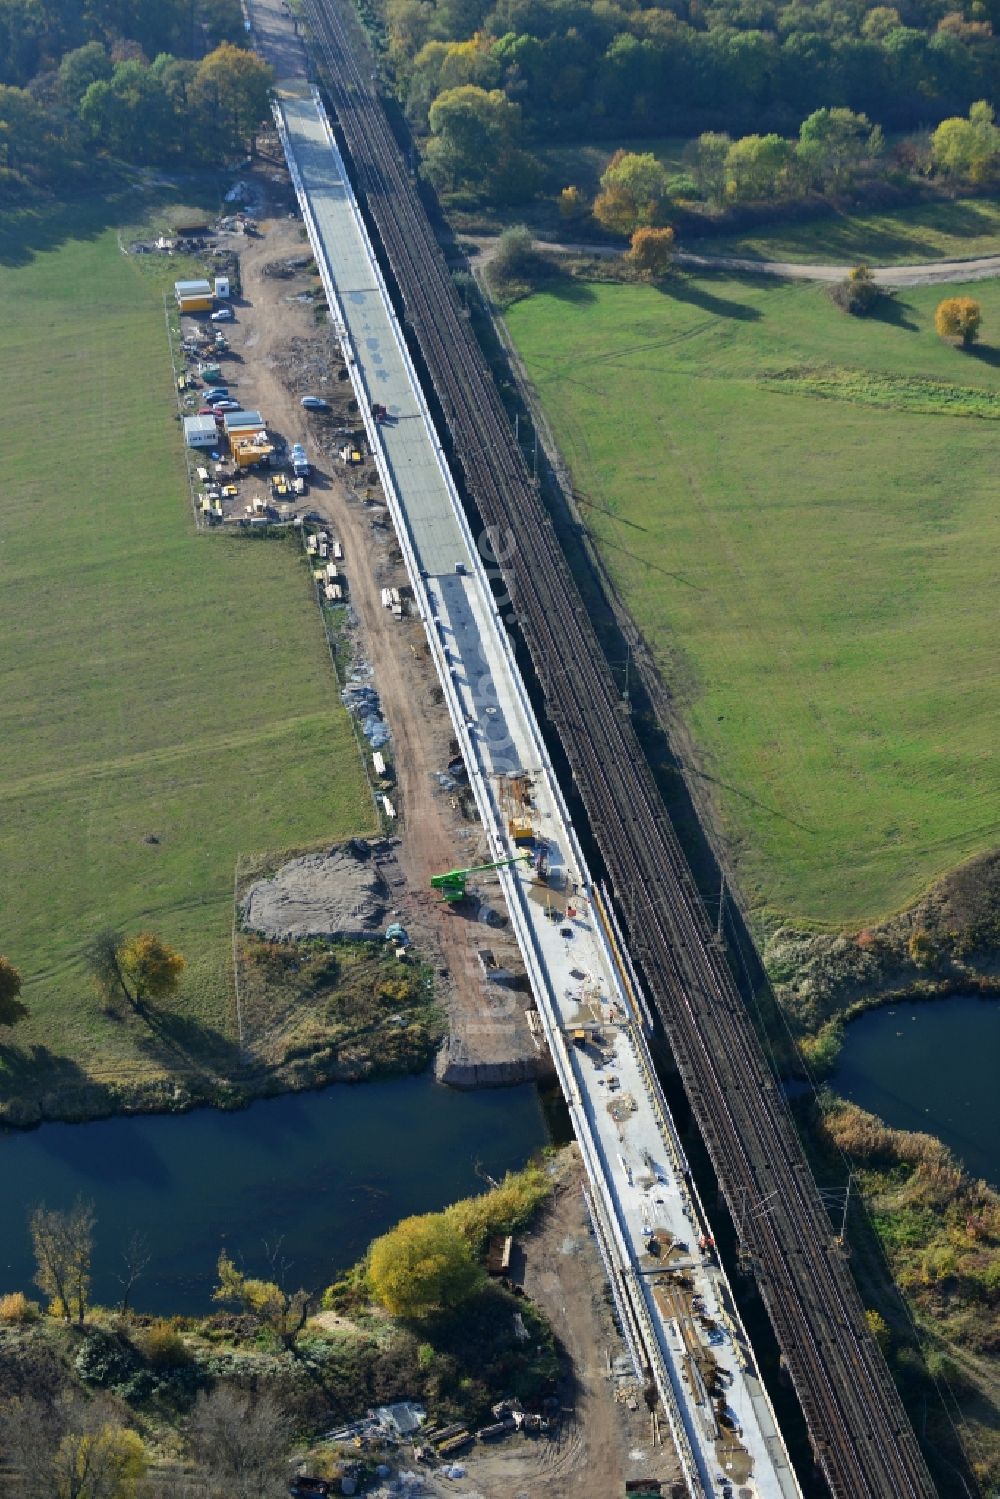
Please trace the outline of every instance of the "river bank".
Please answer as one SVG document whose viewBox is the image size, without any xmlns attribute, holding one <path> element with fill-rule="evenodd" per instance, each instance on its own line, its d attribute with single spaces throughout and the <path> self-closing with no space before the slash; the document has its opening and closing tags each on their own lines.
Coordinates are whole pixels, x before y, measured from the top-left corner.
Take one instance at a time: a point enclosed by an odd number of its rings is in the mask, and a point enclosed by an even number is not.
<svg viewBox="0 0 1000 1499">
<path fill-rule="evenodd" d="M 843 1036 L 843 1024 L 875 1006 L 944 998 L 951 995 L 1000 996 L 1000 852 L 991 852 L 968 861 L 936 882 L 919 901 L 904 911 L 852 933 L 825 933 L 785 924 L 771 932 L 763 946 L 763 960 L 778 1001 L 812 1072 L 826 1077 L 835 1063 Z"/>
</svg>

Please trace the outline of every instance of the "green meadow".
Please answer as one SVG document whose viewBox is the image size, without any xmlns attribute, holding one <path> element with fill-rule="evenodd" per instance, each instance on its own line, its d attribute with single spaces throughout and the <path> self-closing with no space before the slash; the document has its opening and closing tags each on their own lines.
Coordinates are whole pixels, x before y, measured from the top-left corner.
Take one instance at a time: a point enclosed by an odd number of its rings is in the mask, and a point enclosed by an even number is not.
<svg viewBox="0 0 1000 1499">
<path fill-rule="evenodd" d="M 991 281 L 963 289 L 983 303 L 983 346 L 970 353 L 942 343 L 932 330 L 935 303 L 960 287 L 902 292 L 878 317 L 857 321 L 836 310 L 821 286 L 747 278 L 676 278 L 663 288 L 559 282 L 509 310 L 508 323 L 584 499 L 583 512 L 694 736 L 698 774 L 706 779 L 748 897 L 761 914 L 851 928 L 905 906 L 939 874 L 1000 839 L 1000 779 L 995 768 L 1000 709 L 1000 662 L 998 401 L 1000 397 L 1000 285 Z"/>
<path fill-rule="evenodd" d="M 170 262 L 144 266 L 120 254 L 114 222 L 98 222 L 84 209 L 11 216 L 0 239 L 0 346 L 5 374 L 0 532 L 0 947 L 22 971 L 30 1014 L 0 1051 L 0 1098 L 59 1067 L 61 1080 L 130 1081 L 170 1070 L 171 1056 L 225 1057 L 234 1034 L 231 937 L 234 868 L 237 856 L 371 831 L 375 818 L 350 723 L 341 705 L 305 567 L 293 545 L 198 533 L 193 525 L 161 298 L 174 273 Z M 96 928 L 152 929 L 185 954 L 188 965 L 173 1011 L 174 1033 L 164 1044 L 105 1014 L 81 963 L 81 950 Z"/>
</svg>

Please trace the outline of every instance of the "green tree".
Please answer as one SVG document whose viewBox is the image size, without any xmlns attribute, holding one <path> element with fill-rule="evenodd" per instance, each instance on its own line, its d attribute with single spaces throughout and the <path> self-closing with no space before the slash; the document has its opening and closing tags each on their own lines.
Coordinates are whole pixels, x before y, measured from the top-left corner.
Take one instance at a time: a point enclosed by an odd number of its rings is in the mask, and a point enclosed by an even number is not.
<svg viewBox="0 0 1000 1499">
<path fill-rule="evenodd" d="M 28 1015 L 28 1009 L 20 999 L 22 984 L 21 974 L 5 956 L 0 955 L 0 1026 L 11 1027 Z"/>
<path fill-rule="evenodd" d="M 520 147 L 521 111 L 499 89 L 485 90 L 475 85 L 465 85 L 440 92 L 429 110 L 429 124 L 432 135 L 426 154 L 427 171 L 437 186 L 446 189 L 473 188 L 499 201 L 513 202 L 531 195 L 537 182 L 537 165 Z"/>
<path fill-rule="evenodd" d="M 995 167 L 1000 156 L 1000 131 L 994 123 L 994 111 L 987 101 L 979 101 L 971 106 L 969 118 L 954 117 L 943 120 L 933 133 L 931 140 L 931 153 L 934 166 L 942 175 L 952 178 L 967 178 L 976 182 L 985 181 Z"/>
<path fill-rule="evenodd" d="M 688 159 L 695 182 L 706 199 L 717 208 L 725 201 L 727 177 L 727 157 L 732 142 L 726 133 L 708 132 L 700 135 L 688 153 Z"/>
<path fill-rule="evenodd" d="M 727 190 L 730 196 L 738 200 L 769 198 L 776 196 L 786 184 L 795 156 L 793 143 L 774 133 L 766 135 L 753 134 L 734 141 L 728 149 L 726 161 Z"/>
<path fill-rule="evenodd" d="M 593 211 L 595 217 L 602 226 L 618 233 L 631 233 L 636 227 L 660 225 L 669 206 L 668 174 L 652 153 L 634 153 L 617 150 L 600 178 L 601 191 L 595 200 Z"/>
<path fill-rule="evenodd" d="M 629 251 L 625 258 L 640 276 L 652 280 L 663 277 L 669 269 L 672 261 L 674 234 L 672 228 L 640 227 L 633 232 Z"/>
<path fill-rule="evenodd" d="M 58 145 L 54 126 L 46 112 L 26 90 L 16 87 L 0 86 L 0 168 L 5 168 L 13 174 L 45 178 L 55 164 Z"/>
<path fill-rule="evenodd" d="M 36 1263 L 35 1283 L 49 1299 L 51 1312 L 68 1322 L 75 1320 L 82 1326 L 89 1304 L 90 1278 L 93 1247 L 93 1230 L 96 1220 L 93 1205 L 79 1197 L 70 1211 L 49 1210 L 43 1203 L 31 1212 L 29 1223 Z"/>
<path fill-rule="evenodd" d="M 457 1306 L 482 1284 L 483 1273 L 474 1261 L 467 1243 L 461 1232 L 442 1214 L 428 1214 L 403 1220 L 389 1233 L 375 1240 L 370 1249 L 368 1276 L 372 1296 L 394 1316 L 417 1319 Z"/>
<path fill-rule="evenodd" d="M 80 103 L 80 119 L 94 144 L 114 155 L 130 161 L 149 162 L 162 161 L 172 153 L 176 146 L 174 115 L 161 80 L 145 62 L 133 59 L 116 64 L 110 79 L 98 79 L 87 88 Z"/>
<path fill-rule="evenodd" d="M 867 155 L 873 154 L 872 148 L 878 145 L 880 137 L 872 141 L 872 128 L 865 114 L 857 114 L 846 108 L 823 108 L 815 111 L 804 120 L 800 126 L 797 156 L 808 179 L 817 185 L 831 185 L 836 188 L 843 188 L 856 172 Z"/>
<path fill-rule="evenodd" d="M 965 347 L 969 347 L 977 338 L 981 323 L 981 308 L 979 303 L 968 297 L 944 299 L 938 306 L 935 313 L 935 328 L 941 338 L 958 338 Z M 911 955 L 915 937 L 910 938 Z"/>
<path fill-rule="evenodd" d="M 60 89 L 65 99 L 75 110 L 89 87 L 95 81 L 111 79 L 113 70 L 112 62 L 104 45 L 96 40 L 65 54 L 60 64 L 58 71 Z"/>
<path fill-rule="evenodd" d="M 238 1269 L 225 1251 L 220 1254 L 217 1267 L 219 1282 L 212 1294 L 215 1301 L 235 1303 L 248 1315 L 275 1334 L 286 1348 L 291 1348 L 302 1330 L 316 1299 L 315 1293 L 299 1290 L 289 1294 L 275 1282 L 251 1278 Z"/>
<path fill-rule="evenodd" d="M 202 115 L 228 134 L 233 148 L 244 148 L 254 153 L 257 132 L 269 109 L 270 94 L 274 81 L 274 70 L 253 53 L 223 42 L 200 62 L 190 90 L 192 102 Z"/>
</svg>

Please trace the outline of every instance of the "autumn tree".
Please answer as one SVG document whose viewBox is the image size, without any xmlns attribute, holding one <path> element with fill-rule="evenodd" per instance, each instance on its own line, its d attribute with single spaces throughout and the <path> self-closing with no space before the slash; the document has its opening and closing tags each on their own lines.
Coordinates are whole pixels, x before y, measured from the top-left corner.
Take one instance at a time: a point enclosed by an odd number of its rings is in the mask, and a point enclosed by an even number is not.
<svg viewBox="0 0 1000 1499">
<path fill-rule="evenodd" d="M 95 934 L 85 952 L 85 958 L 98 991 L 107 1002 L 123 997 L 134 1008 L 140 1008 L 144 1000 L 165 998 L 176 992 L 181 974 L 186 966 L 184 958 L 154 934 L 146 932 L 127 937 L 117 929 L 108 927 Z"/>
<path fill-rule="evenodd" d="M 594 202 L 593 215 L 603 227 L 615 233 L 630 234 L 637 227 L 661 224 L 669 204 L 667 172 L 652 153 L 632 153 L 619 149 L 612 157 L 600 180 L 601 190 Z"/>
<path fill-rule="evenodd" d="M 212 1294 L 215 1301 L 237 1304 L 242 1311 L 275 1334 L 286 1348 L 291 1348 L 305 1324 L 316 1299 L 315 1293 L 302 1289 L 289 1293 L 277 1282 L 248 1277 L 236 1266 L 224 1250 L 220 1255 L 217 1267 L 219 1282 Z"/>
<path fill-rule="evenodd" d="M 969 347 L 977 338 L 981 322 L 981 308 L 979 303 L 969 297 L 958 297 L 943 300 L 938 306 L 935 313 L 935 328 L 940 337 L 959 339 L 964 346 Z"/>
<path fill-rule="evenodd" d="M 20 999 L 22 984 L 21 974 L 7 958 L 0 954 L 0 1026 L 12 1026 L 27 1016 L 28 1010 Z"/>
<path fill-rule="evenodd" d="M 404 1219 L 389 1233 L 375 1240 L 371 1247 L 368 1272 L 369 1284 L 374 1298 L 394 1316 L 419 1319 L 438 1311 L 452 1308 L 468 1297 L 481 1283 L 482 1275 L 461 1232 L 442 1214 L 429 1214 Z"/>
<path fill-rule="evenodd" d="M 200 1393 L 187 1430 L 189 1446 L 213 1499 L 279 1499 L 285 1491 L 288 1478 L 287 1453 L 293 1436 L 287 1415 L 273 1396 L 266 1392 L 252 1396 L 221 1384 L 209 1393 Z"/>
<path fill-rule="evenodd" d="M 645 279 L 658 279 L 666 274 L 671 265 L 674 237 L 674 230 L 668 227 L 660 228 L 642 227 L 635 230 L 631 237 L 631 246 L 625 258 L 634 270 Z"/>
<path fill-rule="evenodd" d="M 577 223 L 583 218 L 587 211 L 587 204 L 586 199 L 577 185 L 569 185 L 561 190 L 559 200 L 559 211 L 562 218 L 572 223 Z"/>
<path fill-rule="evenodd" d="M 141 1436 L 124 1424 L 110 1403 L 99 1398 L 86 1401 L 72 1396 L 56 1401 L 44 1401 L 31 1397 L 12 1399 L 0 1407 L 0 1431 L 4 1456 L 11 1467 L 11 1487 L 20 1499 L 135 1499 L 146 1473 L 147 1459 Z"/>
<path fill-rule="evenodd" d="M 147 998 L 156 999 L 168 997 L 176 992 L 181 974 L 186 966 L 185 959 L 154 934 L 146 932 L 137 934 L 126 940 L 119 952 L 119 960 L 122 971 L 131 986 L 135 1004 L 140 1004 Z"/>
<path fill-rule="evenodd" d="M 29 1222 L 36 1263 L 35 1282 L 50 1301 L 50 1310 L 68 1323 L 75 1319 L 82 1326 L 89 1304 L 90 1282 L 94 1227 L 96 1220 L 93 1204 L 78 1198 L 72 1209 L 66 1211 L 50 1210 L 43 1203 L 32 1211 Z"/>
<path fill-rule="evenodd" d="M 233 146 L 255 151 L 257 129 L 269 111 L 270 94 L 274 81 L 274 69 L 253 53 L 224 42 L 201 61 L 191 87 L 192 104 L 206 117 L 214 119 L 229 135 Z"/>
</svg>

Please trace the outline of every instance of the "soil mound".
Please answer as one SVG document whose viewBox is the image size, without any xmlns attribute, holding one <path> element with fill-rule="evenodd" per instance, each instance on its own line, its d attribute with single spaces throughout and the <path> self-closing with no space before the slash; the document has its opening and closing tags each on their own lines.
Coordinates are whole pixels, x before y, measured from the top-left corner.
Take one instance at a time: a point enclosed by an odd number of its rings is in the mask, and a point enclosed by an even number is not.
<svg viewBox="0 0 1000 1499">
<path fill-rule="evenodd" d="M 355 839 L 326 851 L 302 856 L 282 866 L 275 874 L 252 885 L 240 905 L 245 928 L 272 939 L 281 940 L 321 937 L 331 939 L 382 939 L 389 907 L 389 891 L 379 869 L 378 856 L 382 846 Z"/>
</svg>

